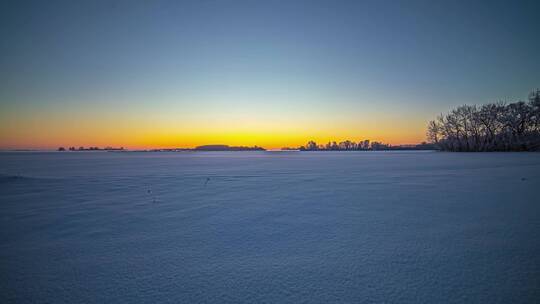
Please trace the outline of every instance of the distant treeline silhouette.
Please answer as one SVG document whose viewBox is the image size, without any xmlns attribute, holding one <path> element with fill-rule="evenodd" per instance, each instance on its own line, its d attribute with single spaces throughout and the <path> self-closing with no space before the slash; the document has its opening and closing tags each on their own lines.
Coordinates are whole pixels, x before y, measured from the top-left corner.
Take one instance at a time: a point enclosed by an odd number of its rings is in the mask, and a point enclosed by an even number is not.
<svg viewBox="0 0 540 304">
<path fill-rule="evenodd" d="M 332 141 L 324 145 L 320 145 L 313 141 L 309 141 L 305 146 L 301 146 L 297 148 L 282 148 L 282 150 L 289 150 L 312 151 L 367 151 L 390 150 L 431 150 L 435 148 L 432 144 L 423 143 L 416 145 L 402 145 L 394 146 L 376 141 L 370 142 L 370 140 L 362 140 L 356 143 L 356 142 L 348 140 L 340 142 Z"/>
<path fill-rule="evenodd" d="M 427 136 L 430 142 L 434 143 L 440 150 L 448 151 L 540 151 L 540 90 L 535 90 L 529 94 L 529 102 L 519 101 L 507 104 L 502 102 L 486 104 L 481 106 L 467 105 L 460 106 L 445 115 L 442 114 L 428 124 Z"/>
<path fill-rule="evenodd" d="M 101 151 L 99 150 L 106 151 L 123 151 L 124 149 L 123 147 L 117 148 L 113 147 L 109 147 L 109 146 L 104 148 L 94 147 L 88 147 L 86 148 L 82 146 L 78 148 L 76 148 L 72 146 L 73 147 L 69 147 L 67 150 L 72 151 Z M 56 150 L 61 151 L 66 151 L 66 149 L 67 148 L 61 147 L 60 147 Z"/>
</svg>

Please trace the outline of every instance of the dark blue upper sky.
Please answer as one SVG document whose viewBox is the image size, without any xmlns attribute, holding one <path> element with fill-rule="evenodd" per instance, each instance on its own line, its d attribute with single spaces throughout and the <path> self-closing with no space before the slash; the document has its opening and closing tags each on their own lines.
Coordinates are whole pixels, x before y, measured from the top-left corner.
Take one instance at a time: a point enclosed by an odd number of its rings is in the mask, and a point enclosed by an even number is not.
<svg viewBox="0 0 540 304">
<path fill-rule="evenodd" d="M 254 116 L 257 109 L 296 117 L 301 115 L 346 117 L 358 112 L 372 115 L 395 112 L 421 119 L 463 103 L 482 103 L 499 99 L 525 98 L 529 90 L 540 86 L 540 1 L 85 1 L 3 1 L 0 5 L 0 105 L 11 115 L 28 116 L 44 107 L 61 113 L 67 107 L 82 108 L 94 113 L 127 111 L 134 116 L 156 104 L 181 111 L 186 118 L 195 120 L 206 111 L 244 111 L 242 115 Z"/>
</svg>

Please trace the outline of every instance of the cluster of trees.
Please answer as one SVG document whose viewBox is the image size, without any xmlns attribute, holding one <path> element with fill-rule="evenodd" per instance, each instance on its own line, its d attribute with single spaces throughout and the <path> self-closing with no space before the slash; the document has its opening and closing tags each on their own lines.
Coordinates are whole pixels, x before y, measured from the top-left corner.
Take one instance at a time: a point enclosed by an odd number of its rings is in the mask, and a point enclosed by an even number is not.
<svg viewBox="0 0 540 304">
<path fill-rule="evenodd" d="M 528 102 L 520 101 L 507 104 L 502 102 L 486 104 L 481 106 L 463 105 L 444 115 L 442 114 L 428 124 L 427 136 L 430 142 L 434 143 L 439 149 L 447 151 L 540 151 L 540 89 L 530 93 Z"/>
<path fill-rule="evenodd" d="M 337 151 L 346 150 L 369 150 L 372 146 L 376 146 L 381 144 L 373 141 L 371 144 L 369 140 L 362 140 L 357 143 L 349 140 L 346 140 L 338 143 L 335 141 L 329 142 L 325 145 L 319 145 L 314 141 L 310 141 L 304 146 L 299 147 L 299 150 L 306 150 L 310 151 L 321 150 Z"/>
<path fill-rule="evenodd" d="M 355 141 L 346 140 L 338 143 L 335 141 L 329 142 L 326 144 L 318 144 L 314 141 L 310 141 L 304 146 L 295 149 L 293 150 L 310 151 L 347 151 L 370 150 L 386 150 L 391 149 L 390 145 L 374 141 L 375 142 L 370 142 L 370 140 L 362 140 L 356 143 Z M 291 148 L 283 148 L 283 150 L 291 150 Z"/>
<path fill-rule="evenodd" d="M 329 142 L 325 145 L 319 145 L 314 141 L 310 141 L 304 146 L 295 149 L 293 150 L 307 151 L 363 151 L 394 150 L 434 150 L 436 146 L 424 142 L 420 144 L 414 145 L 400 145 L 394 146 L 376 141 L 370 142 L 370 140 L 362 140 L 357 143 L 349 140 L 346 140 L 339 143 L 335 142 L 336 141 Z M 283 150 L 292 150 L 291 148 L 283 148 Z"/>
</svg>

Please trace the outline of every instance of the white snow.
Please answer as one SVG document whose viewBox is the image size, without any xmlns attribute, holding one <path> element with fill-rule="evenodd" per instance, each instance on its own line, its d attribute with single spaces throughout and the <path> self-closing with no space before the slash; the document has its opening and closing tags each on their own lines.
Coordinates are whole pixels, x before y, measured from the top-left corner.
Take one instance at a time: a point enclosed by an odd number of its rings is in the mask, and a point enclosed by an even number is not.
<svg viewBox="0 0 540 304">
<path fill-rule="evenodd" d="M 0 153 L 0 303 L 536 303 L 540 302 L 540 153 L 348 152 L 257 152 L 115 153 L 93 152 L 27 153 Z"/>
</svg>

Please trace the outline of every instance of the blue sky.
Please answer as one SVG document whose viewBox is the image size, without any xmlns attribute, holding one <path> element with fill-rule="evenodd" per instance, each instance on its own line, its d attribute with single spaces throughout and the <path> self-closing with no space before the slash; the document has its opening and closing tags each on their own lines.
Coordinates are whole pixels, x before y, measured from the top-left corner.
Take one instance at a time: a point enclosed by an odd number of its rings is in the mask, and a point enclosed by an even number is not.
<svg viewBox="0 0 540 304">
<path fill-rule="evenodd" d="M 91 133 L 103 132 L 102 127 L 114 121 L 121 123 L 123 132 L 170 138 L 156 145 L 186 146 L 198 136 L 223 135 L 226 142 L 236 132 L 247 143 L 252 143 L 247 133 L 277 138 L 269 145 L 278 145 L 285 131 L 277 126 L 288 126 L 292 137 L 282 139 L 285 144 L 306 140 L 310 129 L 317 138 L 374 135 L 381 128 L 381 140 L 397 143 L 421 140 L 426 120 L 459 104 L 525 98 L 528 91 L 540 86 L 540 22 L 538 1 L 135 1 L 28 1 L 4 1 L 0 6 L 0 35 L 0 102 L 4 132 L 0 131 L 0 145 L 5 147 L 52 146 L 64 141 L 85 140 L 88 144 L 105 142 Z M 150 139 L 127 140 L 125 145 L 144 146 L 152 144 Z M 76 125 L 68 132 L 56 124 L 59 119 Z M 383 124 L 394 120 L 394 130 Z M 113 136 L 106 141 L 120 140 Z"/>
</svg>

